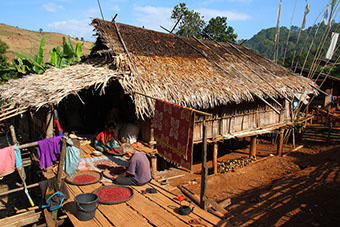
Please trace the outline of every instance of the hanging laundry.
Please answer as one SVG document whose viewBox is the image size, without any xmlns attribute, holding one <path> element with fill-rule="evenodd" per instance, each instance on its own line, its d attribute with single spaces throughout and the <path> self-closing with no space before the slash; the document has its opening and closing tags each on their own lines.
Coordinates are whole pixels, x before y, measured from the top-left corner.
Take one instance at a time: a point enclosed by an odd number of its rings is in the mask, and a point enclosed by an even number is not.
<svg viewBox="0 0 340 227">
<path fill-rule="evenodd" d="M 22 160 L 21 153 L 19 149 L 16 145 L 14 145 L 15 161 L 15 165 L 17 170 L 19 174 L 23 181 L 24 180 L 26 179 L 26 175 L 24 169 L 22 165 Z"/>
<path fill-rule="evenodd" d="M 329 7 L 331 3 L 330 1 L 327 5 L 323 15 L 323 21 L 326 26 L 328 22 Z"/>
<path fill-rule="evenodd" d="M 48 138 L 43 140 L 37 141 L 38 145 L 38 149 L 37 147 L 38 152 L 38 156 L 40 160 L 40 165 L 45 171 L 47 167 L 51 166 L 53 162 L 57 160 L 57 156 L 61 155 L 60 154 L 61 144 L 61 136 L 57 136 L 57 137 Z"/>
<path fill-rule="evenodd" d="M 336 33 L 332 32 L 331 41 L 331 42 L 327 51 L 325 58 L 330 60 L 331 59 L 332 59 L 336 45 L 338 40 L 339 34 L 340 33 Z"/>
<path fill-rule="evenodd" d="M 187 169 L 191 170 L 192 164 L 193 135 L 194 122 L 193 111 L 192 109 L 175 104 L 160 100 L 156 100 L 155 108 L 154 127 L 154 135 L 157 142 L 157 149 L 159 154 L 170 161 L 175 163 Z"/>
<path fill-rule="evenodd" d="M 59 121 L 57 120 L 55 121 L 56 125 L 56 134 L 59 136 L 63 136 L 63 129 L 62 129 Z"/>
<path fill-rule="evenodd" d="M 15 169 L 15 157 L 14 146 L 10 146 L 2 149 L 0 149 L 0 177 L 3 177 L 9 174 L 13 173 L 13 172 Z"/>
<path fill-rule="evenodd" d="M 302 22 L 301 29 L 304 29 L 305 27 L 307 15 L 310 11 L 310 6 L 307 2 L 307 4 L 305 8 L 304 17 Z"/>
<path fill-rule="evenodd" d="M 81 150 L 73 145 L 73 143 L 71 139 L 68 139 L 69 142 L 66 148 L 65 165 L 65 172 L 69 175 L 70 179 L 76 171 L 79 165 L 80 160 Z"/>
</svg>

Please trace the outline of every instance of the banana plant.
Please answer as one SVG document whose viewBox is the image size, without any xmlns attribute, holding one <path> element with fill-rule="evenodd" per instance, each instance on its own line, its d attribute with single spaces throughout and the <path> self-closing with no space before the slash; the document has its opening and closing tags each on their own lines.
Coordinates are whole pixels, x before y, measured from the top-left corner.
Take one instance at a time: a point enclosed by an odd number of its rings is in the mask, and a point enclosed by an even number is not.
<svg viewBox="0 0 340 227">
<path fill-rule="evenodd" d="M 15 60 L 14 58 L 12 67 L 9 67 L 9 70 L 15 72 L 20 75 L 24 75 L 32 73 L 35 74 L 42 74 L 46 71 L 46 67 L 44 63 L 43 62 L 43 54 L 46 43 L 46 38 L 42 37 L 37 56 L 36 54 L 33 59 L 19 52 L 13 52 L 16 56 Z"/>
<path fill-rule="evenodd" d="M 73 48 L 70 38 L 66 40 L 64 36 L 62 45 L 63 49 L 62 51 L 59 45 L 51 50 L 50 53 L 50 57 L 48 63 L 49 64 L 54 66 L 55 67 L 59 68 L 63 68 L 75 62 L 79 62 L 81 59 L 82 50 L 81 45 L 80 43 L 77 43 L 75 48 Z"/>
</svg>

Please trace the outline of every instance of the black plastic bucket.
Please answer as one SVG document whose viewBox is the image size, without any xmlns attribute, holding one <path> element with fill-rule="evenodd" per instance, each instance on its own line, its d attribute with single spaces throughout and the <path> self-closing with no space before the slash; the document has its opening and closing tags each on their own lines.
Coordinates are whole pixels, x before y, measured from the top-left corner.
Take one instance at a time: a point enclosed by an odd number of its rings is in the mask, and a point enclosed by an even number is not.
<svg viewBox="0 0 340 227">
<path fill-rule="evenodd" d="M 93 193 L 83 193 L 76 196 L 75 195 L 74 201 L 76 202 L 77 210 L 77 218 L 82 221 L 86 221 L 90 220 L 94 218 L 96 209 L 97 209 L 98 205 L 99 196 Z"/>
</svg>

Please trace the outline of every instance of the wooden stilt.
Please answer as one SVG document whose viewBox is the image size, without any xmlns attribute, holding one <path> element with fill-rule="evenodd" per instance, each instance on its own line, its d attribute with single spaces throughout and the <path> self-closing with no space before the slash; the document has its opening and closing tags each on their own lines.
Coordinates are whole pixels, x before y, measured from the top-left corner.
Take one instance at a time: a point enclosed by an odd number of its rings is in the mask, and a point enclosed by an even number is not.
<svg viewBox="0 0 340 227">
<path fill-rule="evenodd" d="M 59 191 L 61 188 L 62 178 L 64 170 L 65 159 L 66 153 L 66 141 L 63 137 L 61 140 L 62 145 L 61 146 L 60 161 L 58 167 L 57 180 L 57 184 Z M 67 137 L 69 135 L 66 133 L 63 135 Z"/>
<path fill-rule="evenodd" d="M 53 137 L 53 123 L 54 125 L 53 118 L 53 111 L 51 110 L 49 110 L 47 114 L 46 121 L 46 138 L 50 138 Z"/>
<path fill-rule="evenodd" d="M 151 160 L 152 175 L 154 179 L 157 178 L 157 159 L 156 155 L 152 155 Z"/>
<path fill-rule="evenodd" d="M 203 121 L 203 132 L 202 151 L 202 162 L 201 181 L 201 188 L 200 201 L 200 205 L 202 209 L 207 210 L 206 191 L 207 193 L 207 169 L 206 165 L 207 155 L 207 128 L 205 122 L 205 118 Z"/>
<path fill-rule="evenodd" d="M 213 166 L 214 174 L 217 174 L 217 165 L 218 149 L 218 143 L 216 142 L 214 143 L 213 154 Z"/>
<path fill-rule="evenodd" d="M 279 129 L 280 132 L 278 136 L 277 147 L 277 155 L 282 156 L 283 150 L 283 139 L 284 133 L 284 129 L 283 127 Z"/>
<path fill-rule="evenodd" d="M 257 136 L 252 136 L 251 139 L 250 147 L 250 151 L 249 155 L 250 157 L 255 156 L 256 156 L 256 148 L 257 140 Z"/>
</svg>

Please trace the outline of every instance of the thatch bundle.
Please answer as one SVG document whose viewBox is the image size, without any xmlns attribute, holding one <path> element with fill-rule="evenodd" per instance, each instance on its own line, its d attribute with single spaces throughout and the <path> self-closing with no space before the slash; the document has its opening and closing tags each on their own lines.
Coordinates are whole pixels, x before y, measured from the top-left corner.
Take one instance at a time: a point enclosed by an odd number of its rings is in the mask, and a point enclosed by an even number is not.
<svg viewBox="0 0 340 227">
<path fill-rule="evenodd" d="M 43 75 L 32 75 L 15 81 L 11 80 L 8 85 L 0 86 L 1 99 L 10 99 L 19 105 L 39 107 L 48 103 L 57 104 L 68 94 L 76 94 L 79 90 L 100 85 L 103 89 L 109 79 L 121 77 L 119 81 L 125 92 L 136 91 L 147 95 L 198 109 L 205 109 L 232 103 L 250 102 L 254 100 L 254 94 L 267 99 L 269 95 L 275 98 L 282 98 L 281 94 L 292 98 L 296 93 L 316 94 L 317 92 L 310 84 L 317 86 L 312 81 L 296 74 L 247 48 L 235 45 L 242 53 L 226 43 L 222 43 L 224 49 L 212 41 L 203 41 L 207 47 L 190 38 L 179 39 L 174 35 L 162 33 L 117 23 L 121 35 L 132 58 L 132 63 L 128 58 L 119 37 L 114 23 L 94 18 L 93 24 L 97 32 L 98 38 L 90 55 L 83 64 L 66 68 L 61 70 L 55 69 L 49 70 Z M 140 95 L 132 94 L 136 109 L 137 116 L 143 116 L 152 117 L 154 108 L 153 102 Z M 258 76 L 252 70 L 259 74 L 272 85 L 275 89 Z M 132 64 L 136 65 L 137 71 L 133 69 Z M 247 56 L 251 57 L 257 64 L 250 60 Z M 128 69 L 129 73 L 121 73 Z M 246 76 L 254 82 L 248 81 Z M 216 53 L 224 58 L 218 57 Z M 203 55 L 197 51 L 201 51 Z"/>
<path fill-rule="evenodd" d="M 48 70 L 42 75 L 30 75 L 20 79 L 15 80 L 11 80 L 6 84 L 0 86 L 1 99 L 5 100 L 9 100 L 21 107 L 32 107 L 39 108 L 47 104 L 57 104 L 63 100 L 67 96 L 71 94 L 77 95 L 80 90 L 88 88 L 92 86 L 97 90 L 103 93 L 106 83 L 111 79 L 122 78 L 122 73 L 117 72 L 104 68 L 96 68 L 90 65 L 80 65 L 71 66 L 63 69 L 52 68 Z"/>
</svg>

